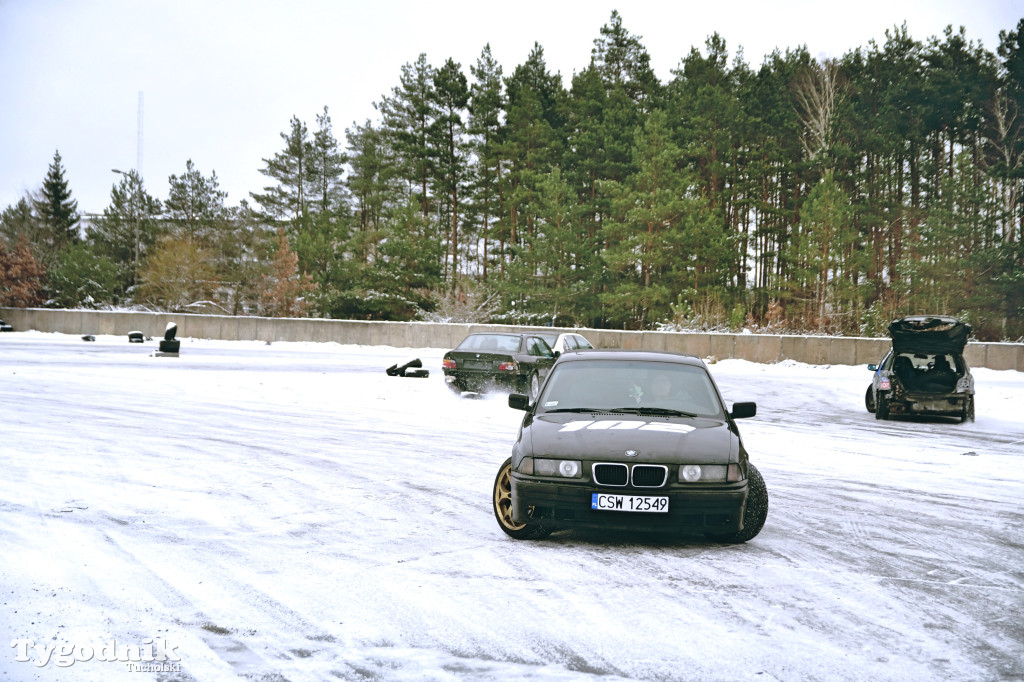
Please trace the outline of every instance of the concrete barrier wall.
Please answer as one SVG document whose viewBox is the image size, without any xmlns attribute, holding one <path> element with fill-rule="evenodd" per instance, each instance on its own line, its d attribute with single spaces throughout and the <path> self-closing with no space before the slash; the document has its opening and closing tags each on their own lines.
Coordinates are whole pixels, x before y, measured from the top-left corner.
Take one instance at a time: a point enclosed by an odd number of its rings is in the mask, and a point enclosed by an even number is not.
<svg viewBox="0 0 1024 682">
<path fill-rule="evenodd" d="M 126 335 L 133 330 L 155 338 L 162 338 L 169 321 L 178 324 L 178 338 L 191 338 L 280 342 L 322 342 L 403 348 L 453 348 L 470 332 L 493 331 L 553 330 L 546 327 L 520 327 L 492 325 L 273 318 L 133 312 L 45 309 L 0 308 L 0 317 L 18 331 L 31 330 L 69 334 Z M 762 363 L 792 360 L 809 364 L 863 365 L 880 361 L 889 347 L 889 339 L 783 335 L 652 332 L 580 329 L 567 331 L 579 331 L 598 347 L 661 350 L 721 359 L 736 358 Z M 1024 344 L 994 343 L 970 343 L 964 353 L 971 367 L 1024 371 Z"/>
</svg>

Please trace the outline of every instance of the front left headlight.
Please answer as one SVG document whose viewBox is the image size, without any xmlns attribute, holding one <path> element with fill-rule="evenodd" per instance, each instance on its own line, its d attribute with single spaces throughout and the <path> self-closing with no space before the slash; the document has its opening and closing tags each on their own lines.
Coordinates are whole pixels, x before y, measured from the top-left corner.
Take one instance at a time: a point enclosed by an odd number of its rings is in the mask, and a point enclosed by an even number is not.
<svg viewBox="0 0 1024 682">
<path fill-rule="evenodd" d="M 533 474 L 539 476 L 559 477 L 568 478 L 580 478 L 582 474 L 582 469 L 581 462 L 576 460 L 568 460 L 542 459 L 538 458 L 533 460 Z"/>
</svg>

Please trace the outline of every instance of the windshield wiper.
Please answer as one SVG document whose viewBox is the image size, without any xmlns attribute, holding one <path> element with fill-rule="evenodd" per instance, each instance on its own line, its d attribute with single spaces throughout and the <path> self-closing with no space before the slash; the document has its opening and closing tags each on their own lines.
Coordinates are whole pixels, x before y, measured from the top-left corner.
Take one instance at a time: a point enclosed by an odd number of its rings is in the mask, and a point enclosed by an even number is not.
<svg viewBox="0 0 1024 682">
<path fill-rule="evenodd" d="M 558 408 L 545 410 L 545 413 L 573 413 L 596 412 L 606 411 L 602 408 L 590 407 L 573 407 L 571 408 Z"/>
<path fill-rule="evenodd" d="M 669 408 L 649 407 L 623 407 L 619 408 L 603 410 L 603 412 L 616 413 L 646 415 L 683 416 L 688 417 L 699 417 L 694 413 Z"/>
</svg>

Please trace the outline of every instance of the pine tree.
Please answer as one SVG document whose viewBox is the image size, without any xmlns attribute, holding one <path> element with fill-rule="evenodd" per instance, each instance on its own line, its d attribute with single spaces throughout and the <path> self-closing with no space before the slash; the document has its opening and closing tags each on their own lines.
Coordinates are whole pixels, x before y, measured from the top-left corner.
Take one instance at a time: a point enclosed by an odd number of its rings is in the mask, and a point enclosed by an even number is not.
<svg viewBox="0 0 1024 682">
<path fill-rule="evenodd" d="M 122 284 L 120 278 L 121 274 L 116 264 L 106 257 L 96 254 L 93 248 L 86 243 L 67 246 L 59 255 L 57 260 L 47 271 L 47 285 L 49 292 L 49 303 L 64 308 L 95 308 L 105 304 L 118 303 Z"/>
<path fill-rule="evenodd" d="M 31 244 L 33 238 L 40 234 L 39 220 L 33 208 L 35 200 L 29 193 L 18 200 L 16 204 L 8 206 L 0 214 L 0 241 L 4 241 L 10 245 L 18 244 L 22 239 Z"/>
<path fill-rule="evenodd" d="M 514 321 L 526 324 L 560 324 L 568 320 L 575 324 L 580 318 L 580 312 L 587 310 L 586 271 L 578 267 L 580 260 L 579 250 L 586 246 L 577 233 L 579 208 L 575 192 L 564 179 L 559 168 L 555 167 L 537 182 L 537 200 L 534 206 L 537 218 L 537 235 L 531 242 L 531 248 L 521 250 L 518 258 L 509 265 L 508 276 L 497 288 L 508 301 L 516 301 Z"/>
<path fill-rule="evenodd" d="M 208 179 L 202 175 L 190 158 L 186 163 L 186 172 L 181 176 L 171 175 L 169 179 L 170 188 L 168 198 L 164 205 L 166 212 L 176 231 L 187 239 L 205 245 L 209 245 L 216 241 L 216 234 L 223 229 L 226 210 L 224 203 L 227 193 L 219 189 L 219 182 L 214 171 Z"/>
<path fill-rule="evenodd" d="M 377 106 L 382 115 L 384 132 L 397 157 L 401 178 L 407 182 L 425 220 L 428 220 L 433 210 L 432 180 L 435 176 L 436 150 L 432 145 L 431 130 L 438 116 L 434 86 L 434 69 L 428 62 L 425 54 L 420 54 L 415 64 L 405 64 L 401 70 L 400 85 L 393 89 L 391 98 L 385 97 Z"/>
<path fill-rule="evenodd" d="M 831 172 L 827 172 L 822 181 L 811 190 L 802 209 L 799 228 L 793 235 L 791 243 L 793 270 L 789 282 L 796 290 L 796 298 L 803 303 L 804 319 L 819 331 L 838 331 L 838 326 L 833 320 L 840 315 L 849 298 L 842 292 L 844 255 L 856 239 L 856 232 L 852 225 L 849 201 Z"/>
<path fill-rule="evenodd" d="M 594 41 L 591 62 L 605 88 L 605 105 L 602 111 L 604 126 L 603 152 L 605 163 L 602 174 L 607 179 L 621 181 L 636 170 L 631 167 L 633 135 L 647 114 L 657 106 L 661 98 L 661 86 L 650 66 L 650 58 L 639 37 L 630 34 L 624 27 L 618 11 L 613 11 L 609 22 L 600 29 L 600 37 Z"/>
<path fill-rule="evenodd" d="M 702 215 L 701 201 L 689 199 L 689 178 L 675 168 L 681 151 L 671 142 L 665 112 L 655 111 L 650 115 L 644 129 L 636 132 L 633 163 L 641 170 L 617 188 L 613 216 L 605 225 L 605 260 L 612 276 L 608 291 L 602 295 L 609 319 L 628 328 L 643 328 L 668 316 L 670 304 L 688 283 L 696 290 L 696 274 L 702 265 L 698 255 L 707 235 L 697 233 L 694 217 Z"/>
<path fill-rule="evenodd" d="M 566 94 L 561 84 L 561 75 L 549 73 L 541 45 L 535 44 L 526 62 L 519 66 L 505 82 L 507 97 L 507 144 L 504 154 L 510 161 L 509 184 L 507 206 L 509 225 L 509 249 L 530 248 L 529 244 L 536 234 L 536 216 L 535 212 L 537 185 L 561 159 L 565 139 L 566 119 Z"/>
<path fill-rule="evenodd" d="M 436 150 L 435 185 L 439 201 L 443 205 L 442 215 L 448 217 L 450 228 L 448 235 L 448 251 L 450 256 L 443 264 L 442 271 L 446 273 L 449 260 L 451 264 L 449 280 L 453 289 L 458 284 L 460 253 L 459 232 L 462 191 L 468 177 L 467 145 L 465 139 L 465 126 L 462 116 L 468 104 L 469 94 L 466 77 L 461 70 L 461 66 L 449 58 L 434 74 L 433 94 L 437 109 L 437 116 L 431 128 L 432 146 Z"/>
<path fill-rule="evenodd" d="M 41 197 L 33 203 L 44 234 L 39 241 L 43 246 L 45 262 L 53 262 L 60 251 L 67 246 L 81 242 L 79 230 L 79 215 L 77 211 L 77 200 L 72 199 L 58 150 L 49 166 L 47 175 L 43 182 Z"/>
<path fill-rule="evenodd" d="M 502 121 L 504 102 L 502 90 L 502 69 L 494 59 L 488 43 L 484 48 L 475 65 L 470 68 L 475 80 L 470 87 L 469 114 L 467 130 L 470 136 L 471 151 L 475 160 L 470 190 L 472 197 L 471 216 L 476 223 L 480 246 L 478 254 L 480 280 L 487 281 L 491 258 L 492 241 L 495 237 L 497 224 L 502 214 L 502 183 L 506 168 L 501 153 L 505 130 Z"/>
<path fill-rule="evenodd" d="M 311 202 L 316 212 L 323 213 L 338 213 L 343 211 L 345 202 L 345 187 L 342 180 L 346 159 L 333 133 L 331 120 L 326 105 L 322 114 L 316 115 L 317 129 L 313 134 L 312 143 L 312 154 L 310 160 L 310 173 L 312 180 Z"/>
<path fill-rule="evenodd" d="M 346 183 L 352 198 L 357 230 L 362 233 L 371 233 L 380 229 L 390 207 L 400 202 L 402 194 L 395 161 L 391 155 L 382 131 L 366 120 L 365 125 L 346 129 L 347 155 L 350 170 Z M 366 249 L 359 249 L 353 255 L 361 262 L 365 262 L 370 254 Z"/>
<path fill-rule="evenodd" d="M 310 199 L 310 187 L 313 147 L 305 124 L 293 115 L 288 132 L 280 134 L 285 143 L 285 149 L 276 154 L 270 159 L 263 159 L 265 167 L 260 169 L 260 173 L 275 181 L 276 185 L 264 187 L 263 194 L 250 193 L 251 197 L 262 207 L 265 214 L 271 219 L 292 221 L 297 227 L 308 214 Z"/>
<path fill-rule="evenodd" d="M 87 239 L 98 255 L 108 258 L 118 266 L 122 273 L 123 291 L 136 283 L 141 263 L 150 249 L 166 231 L 159 218 L 163 211 L 161 202 L 147 193 L 140 175 L 134 169 L 121 174 L 121 180 L 111 189 L 111 204 L 87 231 Z"/>
</svg>

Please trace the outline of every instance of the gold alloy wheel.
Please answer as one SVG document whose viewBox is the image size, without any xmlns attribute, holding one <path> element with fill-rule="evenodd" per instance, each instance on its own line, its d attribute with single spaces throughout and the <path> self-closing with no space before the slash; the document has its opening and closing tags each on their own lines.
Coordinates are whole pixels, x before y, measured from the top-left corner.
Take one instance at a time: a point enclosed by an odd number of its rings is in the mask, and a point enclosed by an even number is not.
<svg viewBox="0 0 1024 682">
<path fill-rule="evenodd" d="M 512 517 L 511 494 L 511 463 L 509 462 L 501 470 L 495 483 L 493 493 L 493 502 L 496 515 L 501 523 L 506 527 L 512 530 L 520 530 L 525 528 L 526 524 L 519 524 L 514 522 Z"/>
</svg>

